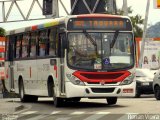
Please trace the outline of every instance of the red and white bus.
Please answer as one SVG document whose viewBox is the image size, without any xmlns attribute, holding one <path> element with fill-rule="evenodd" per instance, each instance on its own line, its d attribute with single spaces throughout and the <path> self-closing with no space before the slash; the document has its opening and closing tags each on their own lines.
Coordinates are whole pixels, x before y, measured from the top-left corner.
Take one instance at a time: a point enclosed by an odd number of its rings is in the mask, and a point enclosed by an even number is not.
<svg viewBox="0 0 160 120">
<path fill-rule="evenodd" d="M 4 60 L 5 46 L 5 38 L 4 37 L 0 37 L 0 92 L 4 92 L 5 88 L 4 83 L 5 74 L 4 73 Z"/>
<path fill-rule="evenodd" d="M 4 80 L 4 56 L 5 50 L 5 46 L 3 45 L 0 45 L 0 80 Z M 1 41 L 0 43 L 1 44 Z"/>
<path fill-rule="evenodd" d="M 55 106 L 60 106 L 62 102 L 71 101 L 80 101 L 81 98 L 103 98 L 107 100 L 108 104 L 116 104 L 118 96 L 135 96 L 135 82 L 134 78 L 135 74 L 135 44 L 132 25 L 130 20 L 128 17 L 103 14 L 87 14 L 85 15 L 76 15 L 55 19 L 51 22 L 15 30 L 8 32 L 6 46 L 5 67 L 7 88 L 13 90 L 20 95 L 21 102 L 30 101 L 36 101 L 39 96 L 46 96 L 53 97 Z"/>
</svg>

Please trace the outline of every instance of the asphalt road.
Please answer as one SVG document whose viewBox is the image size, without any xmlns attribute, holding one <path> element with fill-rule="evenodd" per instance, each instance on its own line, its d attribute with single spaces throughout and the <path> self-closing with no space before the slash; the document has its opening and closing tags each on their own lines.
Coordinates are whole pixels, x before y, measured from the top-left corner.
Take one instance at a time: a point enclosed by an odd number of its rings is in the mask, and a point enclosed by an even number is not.
<svg viewBox="0 0 160 120">
<path fill-rule="evenodd" d="M 155 99 L 152 94 L 148 96 L 142 96 L 142 98 L 119 98 L 117 104 L 111 106 L 107 105 L 107 103 L 105 99 L 82 99 L 81 102 L 76 103 L 70 102 L 66 103 L 63 107 L 59 108 L 55 108 L 53 104 L 52 98 L 41 98 L 35 103 L 23 103 L 24 107 L 25 106 L 23 110 L 12 113 L 14 114 L 9 114 L 5 116 L 4 114 L 1 116 L 2 120 L 5 118 L 13 118 L 10 120 L 160 120 L 160 101 L 155 100 Z M 15 98 L 14 103 L 19 104 L 21 104 L 20 100 Z"/>
</svg>

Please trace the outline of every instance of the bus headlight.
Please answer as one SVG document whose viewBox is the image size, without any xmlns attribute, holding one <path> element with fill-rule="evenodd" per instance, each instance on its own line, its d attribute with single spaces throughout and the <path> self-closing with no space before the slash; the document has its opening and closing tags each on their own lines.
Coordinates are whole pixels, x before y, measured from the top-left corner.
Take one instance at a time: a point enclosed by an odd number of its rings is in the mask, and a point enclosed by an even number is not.
<svg viewBox="0 0 160 120">
<path fill-rule="evenodd" d="M 127 85 L 132 83 L 134 79 L 135 75 L 133 74 L 132 74 L 131 75 L 124 79 L 120 84 L 123 85 Z"/>
<path fill-rule="evenodd" d="M 67 78 L 75 85 L 80 85 L 84 86 L 84 83 L 76 77 L 74 75 L 70 74 L 66 74 Z"/>
</svg>

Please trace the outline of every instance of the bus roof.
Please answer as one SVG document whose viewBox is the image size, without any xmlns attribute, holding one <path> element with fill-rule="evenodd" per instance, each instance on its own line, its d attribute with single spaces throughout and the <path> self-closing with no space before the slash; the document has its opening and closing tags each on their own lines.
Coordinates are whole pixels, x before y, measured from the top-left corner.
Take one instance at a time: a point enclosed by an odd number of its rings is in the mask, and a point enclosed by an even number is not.
<svg viewBox="0 0 160 120">
<path fill-rule="evenodd" d="M 54 26 L 59 25 L 65 23 L 65 20 L 67 20 L 71 18 L 126 18 L 130 19 L 128 18 L 130 17 L 117 15 L 103 14 L 82 14 L 80 15 L 73 15 L 65 17 L 60 18 L 56 18 L 51 21 L 52 22 L 48 22 L 41 24 L 39 24 L 27 27 L 17 29 L 9 31 L 7 31 L 7 35 L 17 34 L 18 33 L 22 33 L 24 32 L 37 30 L 45 28 Z"/>
</svg>

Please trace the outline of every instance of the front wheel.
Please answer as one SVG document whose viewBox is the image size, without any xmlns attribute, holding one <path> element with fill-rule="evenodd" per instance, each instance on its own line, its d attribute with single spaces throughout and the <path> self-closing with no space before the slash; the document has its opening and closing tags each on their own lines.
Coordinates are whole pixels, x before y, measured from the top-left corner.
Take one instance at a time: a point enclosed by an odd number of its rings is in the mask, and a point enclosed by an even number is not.
<svg viewBox="0 0 160 120">
<path fill-rule="evenodd" d="M 54 106 L 57 107 L 61 107 L 63 105 L 64 101 L 64 99 L 62 98 L 57 97 L 56 94 L 54 86 L 53 88 L 53 96 Z"/>
<path fill-rule="evenodd" d="M 106 98 L 108 105 L 112 105 L 117 103 L 117 97 L 110 97 Z"/>
<path fill-rule="evenodd" d="M 135 98 L 140 98 L 141 94 L 139 90 L 138 89 L 137 87 L 136 90 Z"/>
<path fill-rule="evenodd" d="M 160 87 L 158 86 L 156 86 L 154 92 L 154 93 L 156 100 L 160 100 Z"/>
</svg>

